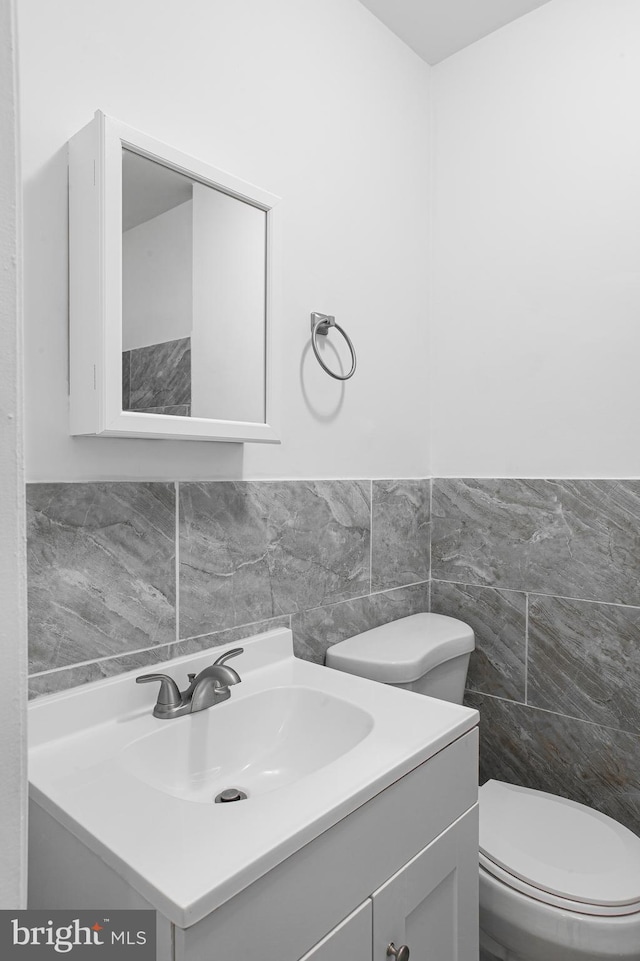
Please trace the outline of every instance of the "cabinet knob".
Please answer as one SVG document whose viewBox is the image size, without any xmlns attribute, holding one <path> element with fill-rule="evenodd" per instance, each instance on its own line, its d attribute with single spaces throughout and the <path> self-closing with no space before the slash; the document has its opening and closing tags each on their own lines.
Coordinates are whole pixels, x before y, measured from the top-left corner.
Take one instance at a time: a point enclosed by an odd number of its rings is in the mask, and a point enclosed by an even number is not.
<svg viewBox="0 0 640 961">
<path fill-rule="evenodd" d="M 408 946 L 402 945 L 397 949 L 392 941 L 387 948 L 387 957 L 392 957 L 396 959 L 396 961 L 409 961 L 410 954 L 410 950 Z"/>
</svg>

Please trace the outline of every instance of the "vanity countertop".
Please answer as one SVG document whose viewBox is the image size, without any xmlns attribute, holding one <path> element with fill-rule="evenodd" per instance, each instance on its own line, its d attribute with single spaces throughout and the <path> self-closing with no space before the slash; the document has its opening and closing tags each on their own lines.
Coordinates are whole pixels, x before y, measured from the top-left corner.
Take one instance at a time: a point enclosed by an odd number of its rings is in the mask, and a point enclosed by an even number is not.
<svg viewBox="0 0 640 961">
<path fill-rule="evenodd" d="M 242 678 L 228 701 L 202 712 L 167 721 L 152 716 L 156 685 L 136 685 L 137 671 L 36 700 L 29 705 L 29 766 L 31 799 L 87 845 L 169 919 L 182 928 L 191 926 L 421 763 L 476 726 L 479 714 L 471 709 L 400 690 L 294 658 L 291 631 L 278 629 L 241 642 L 245 653 L 233 662 Z M 170 674 L 184 687 L 187 673 L 207 666 L 223 649 L 216 648 L 154 666 Z M 233 803 L 214 803 L 213 797 L 233 767 L 233 781 L 249 779 L 248 799 Z"/>
</svg>

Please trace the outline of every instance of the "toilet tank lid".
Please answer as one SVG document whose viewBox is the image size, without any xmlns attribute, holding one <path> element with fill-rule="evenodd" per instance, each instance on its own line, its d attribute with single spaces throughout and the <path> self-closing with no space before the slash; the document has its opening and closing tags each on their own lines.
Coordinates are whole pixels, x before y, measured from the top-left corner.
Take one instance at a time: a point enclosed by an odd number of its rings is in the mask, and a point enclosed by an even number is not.
<svg viewBox="0 0 640 961">
<path fill-rule="evenodd" d="M 509 874 L 544 892 L 587 905 L 622 906 L 640 903 L 640 839 L 619 822 L 578 802 L 559 796 L 490 779 L 479 789 L 480 853 Z"/>
<path fill-rule="evenodd" d="M 473 630 L 465 623 L 454 618 L 433 613 L 420 613 L 396 620 L 351 637 L 329 648 L 326 655 L 327 666 L 374 680 L 395 684 L 412 682 L 447 660 L 471 652 L 475 645 Z"/>
</svg>

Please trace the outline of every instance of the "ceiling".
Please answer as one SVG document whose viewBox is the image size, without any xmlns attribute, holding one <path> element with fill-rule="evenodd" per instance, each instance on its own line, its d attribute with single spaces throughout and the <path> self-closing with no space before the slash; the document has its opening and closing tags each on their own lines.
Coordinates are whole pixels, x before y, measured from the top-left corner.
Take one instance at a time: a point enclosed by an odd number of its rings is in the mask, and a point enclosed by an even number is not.
<svg viewBox="0 0 640 961">
<path fill-rule="evenodd" d="M 364 5 L 426 62 L 433 65 L 514 20 L 545 4 L 550 0 L 359 0 Z"/>
</svg>

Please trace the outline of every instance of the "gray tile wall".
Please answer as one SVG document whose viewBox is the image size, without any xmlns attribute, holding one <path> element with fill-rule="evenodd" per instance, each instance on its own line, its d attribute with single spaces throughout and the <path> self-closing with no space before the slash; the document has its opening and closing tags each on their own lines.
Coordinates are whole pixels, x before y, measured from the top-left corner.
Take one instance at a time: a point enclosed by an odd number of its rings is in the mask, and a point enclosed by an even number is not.
<svg viewBox="0 0 640 961">
<path fill-rule="evenodd" d="M 158 662 L 196 649 L 225 644 L 275 626 L 292 626 L 297 656 L 320 662 L 329 643 L 393 619 L 428 609 L 429 480 L 325 480 L 264 482 L 33 484 L 27 486 L 29 603 L 30 693 L 35 696 Z"/>
<path fill-rule="evenodd" d="M 122 355 L 122 409 L 176 416 L 191 416 L 191 338 L 187 337 L 125 351 Z"/>
<path fill-rule="evenodd" d="M 570 797 L 606 812 L 640 834 L 640 481 L 440 479 L 433 481 L 431 610 L 465 619 L 476 631 L 477 648 L 469 668 L 467 701 L 481 712 L 481 781 L 493 777 Z"/>
<path fill-rule="evenodd" d="M 157 663 L 187 651 L 230 643 L 273 626 L 291 626 L 297 656 L 322 663 L 327 646 L 360 631 L 426 609 L 459 617 L 473 626 L 478 644 L 469 669 L 467 701 L 481 711 L 481 780 L 495 777 L 578 799 L 640 830 L 640 481 L 436 479 L 422 480 L 160 483 L 35 484 L 27 486 L 31 696 Z"/>
</svg>

